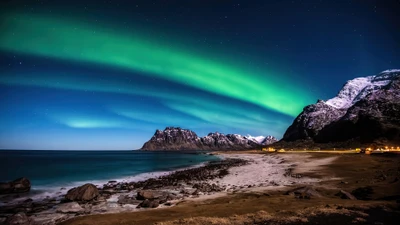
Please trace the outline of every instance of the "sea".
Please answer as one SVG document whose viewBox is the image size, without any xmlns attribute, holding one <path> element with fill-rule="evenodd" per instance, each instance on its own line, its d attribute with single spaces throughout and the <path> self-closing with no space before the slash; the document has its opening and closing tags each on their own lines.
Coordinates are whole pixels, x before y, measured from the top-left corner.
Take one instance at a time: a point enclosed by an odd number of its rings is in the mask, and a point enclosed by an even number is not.
<svg viewBox="0 0 400 225">
<path fill-rule="evenodd" d="M 0 182 L 6 182 L 14 180 L 20 177 L 27 177 L 31 182 L 31 191 L 22 197 L 40 198 L 47 197 L 55 197 L 65 193 L 69 189 L 87 183 L 92 183 L 100 186 L 112 180 L 119 182 L 124 181 L 138 181 L 166 174 L 176 170 L 200 166 L 207 162 L 220 160 L 218 156 L 196 152 L 176 152 L 154 151 L 64 151 L 56 150 L 52 151 L 38 150 L 0 150 Z"/>
</svg>

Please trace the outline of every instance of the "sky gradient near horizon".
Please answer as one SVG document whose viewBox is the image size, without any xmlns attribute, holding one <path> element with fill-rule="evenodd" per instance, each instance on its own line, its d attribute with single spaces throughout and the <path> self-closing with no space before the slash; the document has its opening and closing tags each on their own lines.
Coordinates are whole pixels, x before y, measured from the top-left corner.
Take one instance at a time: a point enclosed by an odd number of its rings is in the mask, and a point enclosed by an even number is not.
<svg viewBox="0 0 400 225">
<path fill-rule="evenodd" d="M 0 124 L 0 149 L 119 150 L 137 149 L 152 136 L 156 129 L 163 129 L 167 126 L 177 126 L 193 130 L 200 136 L 213 132 L 259 135 L 272 135 L 280 138 L 304 106 L 335 95 L 346 80 L 361 76 L 373 75 L 387 69 L 400 68 L 400 32 L 398 28 L 399 15 L 395 13 L 400 7 L 399 1 L 342 1 L 333 3 L 323 1 L 173 1 L 42 1 L 13 1 L 1 3 L 0 64 Z"/>
</svg>

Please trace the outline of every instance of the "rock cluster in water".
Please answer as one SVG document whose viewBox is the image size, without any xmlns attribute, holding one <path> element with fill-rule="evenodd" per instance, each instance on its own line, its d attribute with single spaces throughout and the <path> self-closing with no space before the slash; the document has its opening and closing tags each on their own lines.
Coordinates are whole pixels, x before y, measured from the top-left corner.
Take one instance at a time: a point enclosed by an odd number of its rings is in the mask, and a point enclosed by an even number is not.
<svg viewBox="0 0 400 225">
<path fill-rule="evenodd" d="M 111 212 L 131 211 L 136 208 L 155 208 L 161 205 L 170 206 L 174 204 L 174 201 L 183 199 L 190 196 L 197 196 L 210 193 L 218 192 L 226 189 L 226 187 L 215 184 L 210 184 L 206 182 L 215 178 L 222 178 L 228 174 L 228 169 L 232 167 L 244 165 L 249 162 L 241 159 L 226 159 L 221 161 L 207 163 L 205 166 L 172 172 L 171 174 L 136 182 L 122 182 L 110 181 L 101 187 L 97 187 L 89 183 L 69 190 L 66 195 L 61 198 L 47 198 L 40 200 L 35 200 L 28 198 L 22 201 L 0 207 L 0 223 L 13 224 L 55 224 L 79 215 L 84 215 Z M 18 198 L 18 195 L 10 195 L 0 199 L 3 203 L 8 199 L 11 201 L 13 197 Z M 110 199 L 116 197 L 115 201 Z"/>
<path fill-rule="evenodd" d="M 74 188 L 68 191 L 66 195 L 65 194 L 65 199 L 71 201 L 89 201 L 97 197 L 99 194 L 97 187 L 94 185 L 89 183 L 82 186 Z"/>
<path fill-rule="evenodd" d="M 10 182 L 0 183 L 0 194 L 7 194 L 18 193 L 29 192 L 31 187 L 31 183 L 30 182 L 27 178 L 23 177 Z"/>
</svg>

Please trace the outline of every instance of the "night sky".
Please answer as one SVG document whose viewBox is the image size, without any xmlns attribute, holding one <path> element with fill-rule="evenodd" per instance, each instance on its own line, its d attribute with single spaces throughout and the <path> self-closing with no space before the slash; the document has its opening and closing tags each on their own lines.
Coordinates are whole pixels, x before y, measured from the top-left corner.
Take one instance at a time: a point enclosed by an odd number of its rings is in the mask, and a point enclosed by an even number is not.
<svg viewBox="0 0 400 225">
<path fill-rule="evenodd" d="M 137 149 L 152 136 L 155 130 L 173 126 L 191 129 L 201 136 L 211 132 L 233 133 L 282 137 L 284 132 L 305 105 L 314 103 L 319 99 L 329 99 L 337 93 L 345 81 L 360 76 L 373 75 L 387 69 L 400 68 L 400 2 L 379 0 L 340 1 L 215 1 L 149 1 L 74 1 L 22 1 L 1 1 L 0 29 L 0 149 L 61 149 L 102 150 Z"/>
</svg>

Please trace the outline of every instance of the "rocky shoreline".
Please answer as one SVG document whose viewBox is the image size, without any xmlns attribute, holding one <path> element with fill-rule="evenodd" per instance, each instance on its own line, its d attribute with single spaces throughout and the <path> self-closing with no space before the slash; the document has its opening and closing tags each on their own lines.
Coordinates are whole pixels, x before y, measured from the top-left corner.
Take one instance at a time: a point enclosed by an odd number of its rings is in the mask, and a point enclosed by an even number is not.
<svg viewBox="0 0 400 225">
<path fill-rule="evenodd" d="M 305 176 L 300 168 L 311 171 L 322 165 L 330 164 L 336 157 L 309 160 L 308 155 L 274 154 L 243 154 L 235 152 L 218 154 L 223 158 L 219 161 L 206 163 L 204 166 L 175 171 L 158 177 L 135 182 L 124 182 L 110 181 L 103 185 L 98 186 L 87 184 L 71 189 L 64 195 L 60 194 L 59 198 L 47 198 L 35 200 L 29 198 L 10 204 L 0 207 L 0 224 L 44 224 L 51 225 L 80 216 L 140 211 L 156 208 L 167 208 L 189 200 L 196 201 L 200 200 L 213 199 L 229 194 L 242 193 L 249 193 L 266 190 L 276 190 L 297 185 L 306 185 L 319 183 L 322 179 Z M 4 203 L 4 198 L 0 197 L 0 201 Z M 302 162 L 300 167 L 296 162 Z"/>
<path fill-rule="evenodd" d="M 186 198 L 215 193 L 225 190 L 228 187 L 221 185 L 208 183 L 209 180 L 220 179 L 227 175 L 230 168 L 247 165 L 249 161 L 236 158 L 227 158 L 220 161 L 214 162 L 210 162 L 200 167 L 176 171 L 166 175 L 137 182 L 124 182 L 110 181 L 102 186 L 97 187 L 92 184 L 86 184 L 82 186 L 71 189 L 61 199 L 51 198 L 47 198 L 39 200 L 35 200 L 28 198 L 17 202 L 13 202 L 0 207 L 0 224 L 55 224 L 74 217 L 83 215 L 122 212 L 126 211 L 141 210 L 145 208 L 167 207 L 173 205 L 177 202 Z M 0 200 L 7 201 L 19 195 L 2 196 Z"/>
</svg>

